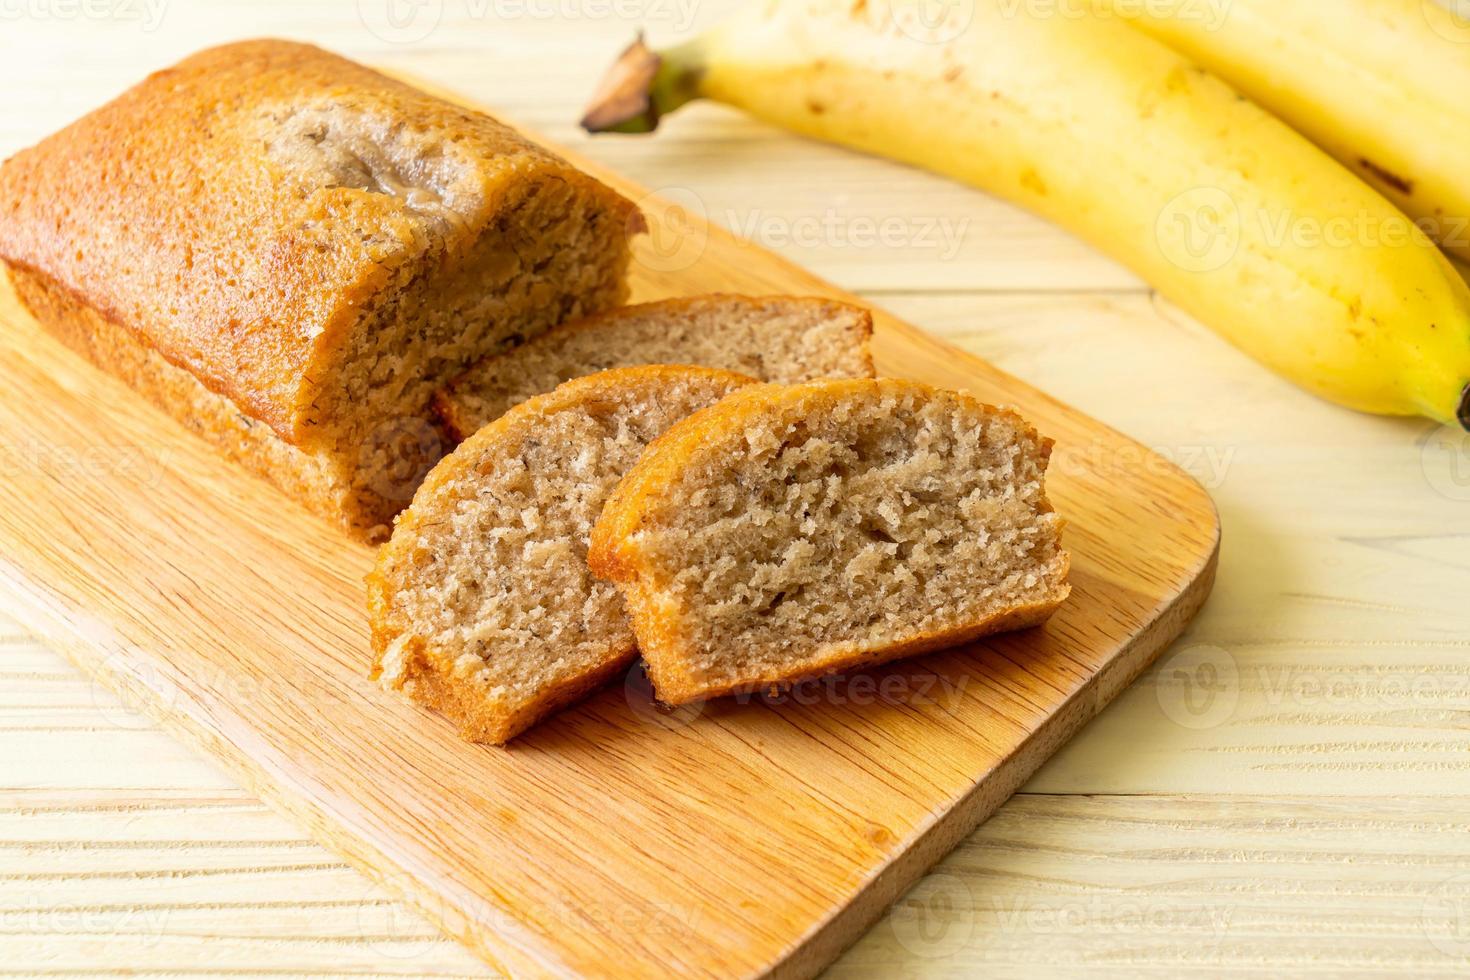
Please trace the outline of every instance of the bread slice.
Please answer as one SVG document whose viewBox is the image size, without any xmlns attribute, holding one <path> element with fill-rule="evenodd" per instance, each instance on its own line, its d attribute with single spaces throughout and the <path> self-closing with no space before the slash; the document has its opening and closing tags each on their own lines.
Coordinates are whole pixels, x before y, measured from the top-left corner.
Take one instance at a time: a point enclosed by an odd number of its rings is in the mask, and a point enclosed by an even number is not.
<svg viewBox="0 0 1470 980">
<path fill-rule="evenodd" d="M 628 306 L 561 326 L 538 338 L 476 364 L 439 393 L 435 402 L 447 430 L 458 439 L 466 437 L 525 399 L 550 390 L 566 380 L 617 367 L 656 363 L 701 365 L 735 371 L 764 381 L 792 383 L 827 377 L 873 377 L 873 366 L 868 347 L 872 332 L 872 315 L 859 307 L 815 297 L 713 295 L 673 299 Z"/>
<path fill-rule="evenodd" d="M 673 705 L 727 693 L 775 687 L 841 669 L 875 664 L 1044 621 L 1068 595 L 1069 558 L 1060 545 L 1061 524 L 1042 486 L 1051 445 L 1016 414 L 984 405 L 970 396 L 903 380 L 840 380 L 786 387 L 750 386 L 680 423 L 650 447 L 609 500 L 593 533 L 589 559 L 593 572 L 620 585 L 658 698 Z"/>
<path fill-rule="evenodd" d="M 234 457 L 364 538 L 380 533 L 446 447 L 431 406 L 434 393 L 472 363 L 564 321 L 613 307 L 625 300 L 630 231 L 641 227 L 637 209 L 620 195 L 498 122 L 309 45 L 267 40 L 213 47 L 161 72 L 0 166 L 0 256 L 10 266 L 21 298 L 46 328 Z"/>
<path fill-rule="evenodd" d="M 635 657 L 635 641 L 615 588 L 592 577 L 585 560 L 588 534 L 612 488 L 652 439 L 684 416 L 753 381 L 730 372 L 693 367 L 649 366 L 610 371 L 576 380 L 522 404 L 465 442 L 432 471 L 382 550 L 367 583 L 377 679 L 453 719 L 469 741 L 505 742 L 550 712 L 596 688 Z"/>
</svg>

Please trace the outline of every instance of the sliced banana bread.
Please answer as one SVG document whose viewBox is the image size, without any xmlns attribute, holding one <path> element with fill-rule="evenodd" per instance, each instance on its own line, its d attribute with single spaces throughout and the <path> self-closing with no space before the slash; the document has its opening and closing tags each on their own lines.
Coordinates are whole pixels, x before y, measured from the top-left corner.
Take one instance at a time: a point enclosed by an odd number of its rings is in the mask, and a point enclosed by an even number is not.
<svg viewBox="0 0 1470 980">
<path fill-rule="evenodd" d="M 442 451 L 431 404 L 434 393 L 473 362 L 567 320 L 613 307 L 625 299 L 629 230 L 639 228 L 637 209 L 620 195 L 498 122 L 312 46 L 267 39 L 209 49 L 152 76 L 111 102 L 0 166 L 0 255 L 10 267 L 20 296 L 47 328 L 232 456 L 362 537 L 382 532 Z"/>
<path fill-rule="evenodd" d="M 651 446 L 611 496 L 593 532 L 589 560 L 594 573 L 620 584 L 658 698 L 676 704 L 731 692 L 762 689 L 841 669 L 869 665 L 960 643 L 989 633 L 1038 624 L 1067 596 L 1069 559 L 1060 546 L 1061 522 L 1042 487 L 1051 445 L 1017 415 L 982 404 L 970 396 L 901 380 L 846 380 L 746 388 L 681 422 Z"/>
<path fill-rule="evenodd" d="M 397 523 L 369 579 L 369 611 L 376 657 L 374 672 L 381 682 L 452 718 L 468 740 L 503 743 L 550 712 L 592 690 L 626 666 L 635 657 L 635 641 L 615 588 L 592 577 L 585 560 L 588 535 L 609 493 L 650 441 L 681 418 L 753 381 L 730 372 L 692 367 L 647 366 L 610 371 L 577 380 L 523 403 L 465 442 L 433 470 Z"/>
<path fill-rule="evenodd" d="M 435 402 L 447 430 L 457 439 L 468 436 L 518 403 L 574 378 L 617 367 L 659 363 L 701 365 L 735 371 L 764 381 L 791 383 L 827 377 L 872 377 L 873 366 L 868 347 L 872 332 L 872 315 L 856 306 L 813 297 L 715 295 L 667 300 L 629 306 L 563 325 L 536 339 L 476 364 L 439 393 Z"/>
</svg>

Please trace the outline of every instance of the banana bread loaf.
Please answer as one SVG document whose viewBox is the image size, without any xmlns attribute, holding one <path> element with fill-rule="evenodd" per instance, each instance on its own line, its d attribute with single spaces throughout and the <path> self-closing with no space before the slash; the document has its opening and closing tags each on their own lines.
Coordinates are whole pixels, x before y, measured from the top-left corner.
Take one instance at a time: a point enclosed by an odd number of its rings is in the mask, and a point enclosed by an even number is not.
<svg viewBox="0 0 1470 980">
<path fill-rule="evenodd" d="M 608 501 L 593 532 L 588 559 L 593 572 L 620 585 L 657 696 L 673 705 L 726 693 L 775 687 L 828 672 L 864 666 L 961 643 L 985 634 L 1041 623 L 1067 595 L 1069 558 L 1060 545 L 1061 524 L 1042 486 L 1051 445 L 1021 418 L 962 394 L 903 380 L 851 380 L 748 387 L 681 422 L 648 448 Z"/>
<path fill-rule="evenodd" d="M 361 536 L 380 534 L 442 450 L 430 402 L 435 392 L 469 365 L 566 320 L 608 309 L 624 300 L 629 234 L 641 220 L 630 202 L 505 126 L 314 47 L 278 41 L 253 41 L 207 50 L 152 76 L 112 102 L 0 166 L 0 250 L 25 304 L 57 335 L 238 459 Z"/>
<path fill-rule="evenodd" d="M 608 494 L 650 440 L 684 416 L 753 381 L 730 372 L 694 367 L 644 366 L 613 370 L 578 379 L 523 403 L 471 437 L 434 469 L 398 522 L 369 579 L 369 611 L 378 680 L 456 721 L 465 739 L 503 743 L 550 712 L 584 695 L 627 666 L 636 654 L 634 639 L 615 588 L 592 577 L 585 560 L 588 534 Z"/>
<path fill-rule="evenodd" d="M 874 369 L 868 347 L 872 332 L 872 314 L 852 305 L 814 297 L 712 295 L 632 305 L 557 327 L 542 336 L 471 367 L 436 397 L 436 406 L 448 432 L 463 439 L 520 402 L 571 379 L 618 367 L 657 363 L 700 365 L 735 371 L 763 381 L 790 383 L 829 377 L 871 377 Z"/>
</svg>

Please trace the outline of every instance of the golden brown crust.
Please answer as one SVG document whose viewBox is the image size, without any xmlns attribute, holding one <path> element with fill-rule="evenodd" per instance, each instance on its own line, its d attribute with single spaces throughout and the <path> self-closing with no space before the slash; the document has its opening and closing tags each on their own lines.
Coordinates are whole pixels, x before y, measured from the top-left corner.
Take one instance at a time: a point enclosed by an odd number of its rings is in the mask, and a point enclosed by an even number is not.
<svg viewBox="0 0 1470 980">
<path fill-rule="evenodd" d="M 456 722 L 464 739 L 502 744 L 542 718 L 590 693 L 627 668 L 636 656 L 636 648 L 608 650 L 596 671 L 569 677 L 540 691 L 535 699 L 511 705 L 486 699 L 473 684 L 462 679 L 455 671 L 456 652 L 431 649 L 394 610 L 391 570 L 408 559 L 422 524 L 438 520 L 440 492 L 472 479 L 483 457 L 508 452 L 541 426 L 547 415 L 626 395 L 631 386 L 659 387 L 700 377 L 733 389 L 755 383 L 750 378 L 720 369 L 662 365 L 649 365 L 611 370 L 565 383 L 553 391 L 525 401 L 478 432 L 438 464 L 420 486 L 411 506 L 397 517 L 392 538 L 381 549 L 368 579 L 368 608 L 374 652 L 373 676 Z"/>
<path fill-rule="evenodd" d="M 7 269 L 19 299 L 41 326 L 80 356 L 122 380 L 158 408 L 218 449 L 224 456 L 260 476 L 359 539 L 374 540 L 385 535 L 392 514 L 384 513 L 355 525 L 350 518 L 356 511 L 346 503 L 351 489 L 337 480 L 320 460 L 279 439 L 270 428 L 243 415 L 229 399 L 208 390 L 190 373 L 173 365 L 142 343 L 137 334 L 110 322 L 63 287 L 34 270 L 11 266 Z"/>
<path fill-rule="evenodd" d="M 468 475 L 477 457 L 491 447 L 516 437 L 517 433 L 536 426 L 539 419 L 550 413 L 561 411 L 604 398 L 608 393 L 623 392 L 630 383 L 654 385 L 697 376 L 728 382 L 732 387 L 756 385 L 755 379 L 722 369 L 676 365 L 643 365 L 615 369 L 571 380 L 552 391 L 527 400 L 476 433 L 437 465 L 419 486 L 412 505 L 397 517 L 394 527 L 411 526 L 421 519 L 419 503 L 430 499 L 443 485 L 461 480 Z M 393 547 L 390 542 L 383 550 Z"/>
<path fill-rule="evenodd" d="M 448 258 L 464 251 L 496 220 L 510 191 L 534 179 L 576 186 L 635 226 L 636 210 L 620 196 L 491 118 L 438 99 L 347 60 L 307 45 L 262 39 L 206 50 L 150 77 L 112 102 L 0 166 L 0 258 L 31 268 L 69 289 L 106 319 L 136 333 L 144 344 L 295 444 L 300 442 L 318 391 L 352 326 L 401 268 L 424 254 L 431 238 Z M 331 148 L 330 166 L 362 169 L 363 178 L 307 182 L 299 160 L 274 145 L 283 127 L 307 126 L 301 145 L 317 137 L 309 122 L 315 112 L 346 120 L 367 142 L 437 146 L 444 172 L 417 173 L 429 156 L 414 157 L 399 177 L 425 186 L 384 188 L 353 146 Z"/>
<path fill-rule="evenodd" d="M 820 659 L 805 662 L 800 670 L 775 673 L 747 683 L 711 684 L 708 679 L 681 669 L 694 652 L 681 647 L 673 631 L 664 629 L 654 643 L 640 639 L 646 647 L 659 646 L 663 653 L 656 664 L 649 660 L 649 674 L 658 699 L 668 705 L 678 705 L 730 694 L 779 690 L 830 674 L 871 668 L 900 659 L 959 646 L 988 635 L 1040 625 L 1053 614 L 1065 598 L 1065 594 L 1054 601 L 1020 606 L 979 621 L 949 630 L 928 632 L 880 649 L 833 649 Z M 635 615 L 635 623 L 642 623 Z"/>
<path fill-rule="evenodd" d="M 609 497 L 589 539 L 588 564 L 595 575 L 619 584 L 658 698 L 672 705 L 720 695 L 779 687 L 837 671 L 861 668 L 964 643 L 991 633 L 1037 625 L 1052 615 L 1071 589 L 1066 585 L 1052 601 L 1014 607 L 982 620 L 939 631 L 925 632 L 881 649 L 862 649 L 856 644 L 834 648 L 797 669 L 777 672 L 741 683 L 716 683 L 683 669 L 699 652 L 686 648 L 683 631 L 674 627 L 680 611 L 659 598 L 659 586 L 640 553 L 636 533 L 681 504 L 671 488 L 702 449 L 718 445 L 722 436 L 743 431 L 747 425 L 778 410 L 802 418 L 849 398 L 900 390 L 932 396 L 941 390 L 920 382 L 896 379 L 854 379 L 815 382 L 796 386 L 756 385 L 738 390 L 721 401 L 682 420 L 653 442 Z M 985 413 L 1006 415 L 1037 440 L 1043 454 L 1050 455 L 1051 441 L 1038 437 L 1033 427 L 1013 411 L 989 406 L 963 392 L 943 392 Z"/>
<path fill-rule="evenodd" d="M 629 320 L 660 316 L 674 322 L 714 308 L 739 306 L 751 311 L 773 308 L 789 309 L 798 305 L 830 308 L 832 319 L 840 312 L 855 316 L 857 323 L 859 356 L 865 367 L 865 376 L 872 377 L 875 372 L 871 352 L 873 323 L 870 311 L 854 305 L 818 297 L 799 297 L 776 295 L 751 296 L 723 293 L 713 293 L 691 297 L 679 297 L 624 306 L 565 323 L 529 343 L 536 345 L 554 344 L 573 333 L 615 329 Z M 475 428 L 466 417 L 456 397 L 458 389 L 466 383 L 482 365 L 474 365 L 435 395 L 434 409 L 449 438 L 460 441 L 472 435 Z M 514 357 L 514 351 L 495 357 Z"/>
<path fill-rule="evenodd" d="M 622 652 L 612 651 L 598 670 L 567 679 L 544 690 L 536 701 L 521 704 L 508 713 L 502 704 L 487 701 L 475 688 L 459 679 L 428 651 L 422 640 L 409 637 L 402 652 L 403 661 L 392 684 L 420 706 L 439 713 L 455 724 L 459 736 L 466 741 L 503 745 L 543 719 L 597 691 L 628 668 L 637 659 L 637 649 L 631 646 Z M 376 570 L 368 578 L 374 657 L 370 678 L 382 680 L 384 652 L 399 633 L 379 627 L 386 610 L 384 582 Z"/>
</svg>

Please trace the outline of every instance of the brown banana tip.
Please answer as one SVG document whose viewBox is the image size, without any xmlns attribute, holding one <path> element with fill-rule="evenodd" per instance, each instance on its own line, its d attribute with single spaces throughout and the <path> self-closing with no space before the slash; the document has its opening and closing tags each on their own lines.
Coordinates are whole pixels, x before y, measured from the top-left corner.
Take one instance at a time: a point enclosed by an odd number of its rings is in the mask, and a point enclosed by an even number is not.
<svg viewBox="0 0 1470 980">
<path fill-rule="evenodd" d="M 658 126 L 659 114 L 651 96 L 651 89 L 663 60 L 647 47 L 641 31 L 634 42 L 624 50 L 602 78 L 581 120 L 581 126 L 590 133 L 614 131 L 625 132 L 651 132 Z"/>
<path fill-rule="evenodd" d="M 1460 403 L 1457 412 L 1457 418 L 1463 429 L 1470 432 L 1470 383 L 1467 383 L 1462 392 Z"/>
</svg>

